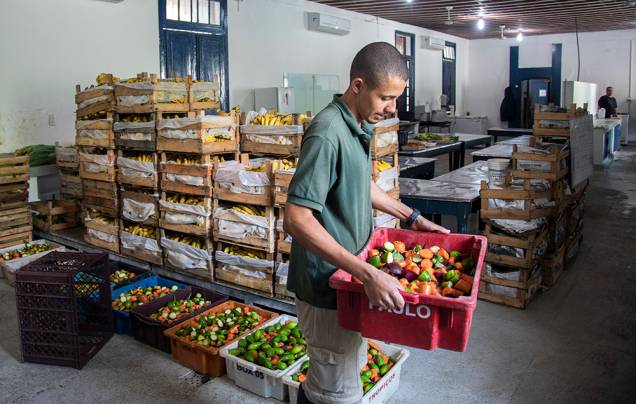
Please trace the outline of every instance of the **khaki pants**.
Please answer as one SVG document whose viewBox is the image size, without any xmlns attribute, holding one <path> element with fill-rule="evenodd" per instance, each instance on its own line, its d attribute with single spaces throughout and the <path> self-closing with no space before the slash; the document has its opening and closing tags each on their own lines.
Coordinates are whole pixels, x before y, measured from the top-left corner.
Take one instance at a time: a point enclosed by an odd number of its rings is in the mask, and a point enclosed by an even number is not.
<svg viewBox="0 0 636 404">
<path fill-rule="evenodd" d="M 315 307 L 296 299 L 296 307 L 300 326 L 308 345 L 308 354 L 311 361 L 306 380 L 303 384 L 303 389 L 308 399 L 315 403 L 356 403 L 361 400 L 363 393 L 360 377 L 361 368 L 367 363 L 367 342 L 359 333 L 343 329 L 337 324 L 337 311 Z"/>
</svg>

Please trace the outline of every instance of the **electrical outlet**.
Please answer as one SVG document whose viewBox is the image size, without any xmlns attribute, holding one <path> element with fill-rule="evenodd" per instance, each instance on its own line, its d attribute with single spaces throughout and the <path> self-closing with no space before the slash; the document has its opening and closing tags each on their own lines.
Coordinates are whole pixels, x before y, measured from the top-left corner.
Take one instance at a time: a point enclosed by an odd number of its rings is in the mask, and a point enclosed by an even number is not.
<svg viewBox="0 0 636 404">
<path fill-rule="evenodd" d="M 52 127 L 55 126 L 56 126 L 55 117 L 55 115 L 53 114 L 49 114 L 48 117 L 48 126 Z"/>
</svg>

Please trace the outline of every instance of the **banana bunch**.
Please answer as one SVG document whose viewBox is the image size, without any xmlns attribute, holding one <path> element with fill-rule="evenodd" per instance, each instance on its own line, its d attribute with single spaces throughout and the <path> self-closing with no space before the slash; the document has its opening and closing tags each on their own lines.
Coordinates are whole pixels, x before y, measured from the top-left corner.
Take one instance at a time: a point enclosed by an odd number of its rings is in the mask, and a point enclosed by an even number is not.
<svg viewBox="0 0 636 404">
<path fill-rule="evenodd" d="M 255 259 L 266 259 L 266 254 L 263 252 L 255 250 L 240 247 L 235 245 L 227 246 L 222 250 L 226 253 L 231 255 L 242 256 Z"/>
<path fill-rule="evenodd" d="M 176 119 L 183 118 L 187 117 L 187 114 L 185 113 L 162 113 L 162 119 Z"/>
<path fill-rule="evenodd" d="M 91 120 L 106 119 L 107 117 L 107 112 L 105 109 L 104 111 L 100 111 L 92 114 L 85 115 L 80 117 L 81 120 Z"/>
<path fill-rule="evenodd" d="M 124 122 L 152 122 L 153 120 L 151 114 L 128 114 L 124 115 L 120 115 L 119 120 L 119 121 Z"/>
<path fill-rule="evenodd" d="M 209 97 L 203 97 L 199 99 L 198 98 L 197 102 L 212 102 L 217 101 Z"/>
<path fill-rule="evenodd" d="M 156 232 L 155 228 L 150 227 L 141 225 L 134 225 L 130 226 L 125 226 L 123 230 L 134 235 L 147 238 L 152 238 L 152 239 L 156 238 Z"/>
<path fill-rule="evenodd" d="M 255 172 L 265 172 L 267 167 L 265 163 L 262 164 L 258 166 L 249 166 L 245 169 L 248 171 Z"/>
<path fill-rule="evenodd" d="M 264 207 L 250 206 L 242 204 L 238 204 L 240 205 L 234 205 L 231 209 L 236 211 L 242 213 L 255 216 L 260 216 L 265 217 L 266 213 L 266 209 Z"/>
<path fill-rule="evenodd" d="M 283 159 L 278 161 L 275 163 L 275 169 L 278 170 L 288 170 L 292 169 L 296 167 L 296 163 L 295 160 L 287 159 Z"/>
<path fill-rule="evenodd" d="M 154 159 L 152 155 L 150 154 L 140 154 L 136 156 L 126 157 L 132 160 L 139 161 L 139 162 L 152 163 L 154 162 Z"/>
<path fill-rule="evenodd" d="M 104 215 L 98 214 L 92 218 L 92 220 L 104 223 L 111 225 L 115 225 L 115 219 Z"/>
<path fill-rule="evenodd" d="M 182 104 L 186 102 L 185 98 L 183 97 L 179 97 L 172 99 L 171 102 L 172 103 Z"/>
<path fill-rule="evenodd" d="M 174 160 L 176 164 L 188 165 L 191 165 L 200 164 L 201 162 L 200 158 L 195 158 L 197 157 L 190 158 L 183 156 L 179 156 L 175 159 Z"/>
<path fill-rule="evenodd" d="M 256 118 L 252 120 L 251 124 L 254 125 L 281 126 L 284 125 L 293 125 L 293 117 L 291 114 L 265 113 L 267 114 L 257 116 Z"/>
<path fill-rule="evenodd" d="M 221 135 L 222 134 L 217 134 L 215 135 L 204 135 L 203 138 L 203 142 L 206 143 L 210 143 L 227 141 L 233 139 L 229 136 Z"/>
<path fill-rule="evenodd" d="M 390 164 L 387 162 L 382 160 L 378 160 L 377 162 L 376 160 L 376 170 L 377 168 L 378 172 L 382 172 L 392 168 L 391 164 Z"/>
<path fill-rule="evenodd" d="M 100 73 L 96 78 L 96 83 L 99 85 L 107 84 L 108 81 L 107 78 L 109 75 L 105 73 Z M 113 82 L 118 82 L 119 80 L 117 77 L 113 76 L 112 77 Z"/>
<path fill-rule="evenodd" d="M 179 236 L 176 235 L 167 237 L 171 240 L 177 241 L 177 242 L 189 245 L 195 248 L 201 249 L 205 249 L 205 245 L 203 241 L 202 240 L 195 237 L 187 236 L 183 235 Z"/>
<path fill-rule="evenodd" d="M 169 202 L 174 203 L 191 205 L 202 206 L 204 205 L 204 199 L 191 196 L 180 195 L 174 194 L 176 195 L 167 196 L 166 199 Z"/>
</svg>

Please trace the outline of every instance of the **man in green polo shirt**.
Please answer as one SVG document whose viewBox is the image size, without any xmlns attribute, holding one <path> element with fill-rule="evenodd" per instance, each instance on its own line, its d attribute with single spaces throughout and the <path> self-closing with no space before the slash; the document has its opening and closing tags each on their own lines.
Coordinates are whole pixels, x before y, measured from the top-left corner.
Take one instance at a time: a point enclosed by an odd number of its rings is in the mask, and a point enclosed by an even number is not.
<svg viewBox="0 0 636 404">
<path fill-rule="evenodd" d="M 426 220 L 416 211 L 387 195 L 371 179 L 370 143 L 374 124 L 395 112 L 396 100 L 403 92 L 408 78 L 406 62 L 395 47 L 382 41 L 366 45 L 354 58 L 350 72 L 350 84 L 343 96 L 337 97 L 313 119 L 304 135 L 300 159 L 289 189 L 284 223 L 285 229 L 293 238 L 287 288 L 296 294 L 296 305 L 300 325 L 306 338 L 311 362 L 306 381 L 301 385 L 298 402 L 331 403 L 355 403 L 363 397 L 359 372 L 366 362 L 366 342 L 358 333 L 342 329 L 337 323 L 336 293 L 327 283 L 336 268 L 341 268 L 361 280 L 371 304 L 390 309 L 401 309 L 405 303 L 399 292 L 402 288 L 397 279 L 354 257 L 368 242 L 373 228 L 372 209 L 378 209 L 399 219 L 414 230 L 445 232 L 449 230 Z"/>
</svg>

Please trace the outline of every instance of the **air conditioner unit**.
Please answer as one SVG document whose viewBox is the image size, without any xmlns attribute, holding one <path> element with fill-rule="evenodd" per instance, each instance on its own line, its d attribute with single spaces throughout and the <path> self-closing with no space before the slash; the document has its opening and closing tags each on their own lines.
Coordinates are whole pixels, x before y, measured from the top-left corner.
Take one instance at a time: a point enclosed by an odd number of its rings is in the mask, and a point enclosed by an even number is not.
<svg viewBox="0 0 636 404">
<path fill-rule="evenodd" d="M 329 33 L 339 35 L 347 35 L 351 30 L 351 21 L 347 19 L 330 16 L 315 12 L 308 12 L 308 29 L 310 30 Z"/>
<path fill-rule="evenodd" d="M 426 49 L 439 50 L 443 50 L 445 46 L 445 42 L 443 39 L 437 38 L 430 36 L 423 36 L 422 39 L 422 48 Z"/>
</svg>

